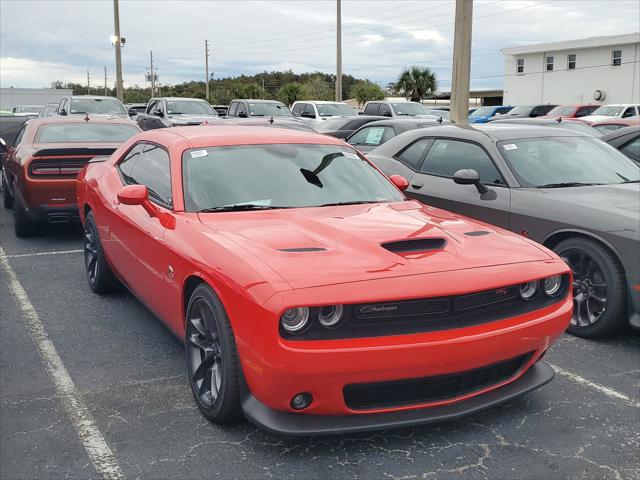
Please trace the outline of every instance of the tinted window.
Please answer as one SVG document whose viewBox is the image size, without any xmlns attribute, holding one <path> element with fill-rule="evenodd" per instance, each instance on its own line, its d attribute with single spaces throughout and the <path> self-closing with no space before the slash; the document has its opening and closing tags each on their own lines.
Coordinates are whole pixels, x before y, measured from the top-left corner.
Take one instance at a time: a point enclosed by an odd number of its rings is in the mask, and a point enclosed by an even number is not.
<svg viewBox="0 0 640 480">
<path fill-rule="evenodd" d="M 307 104 L 304 110 L 304 113 L 307 115 L 313 116 L 315 119 L 315 112 L 312 104 Z"/>
<path fill-rule="evenodd" d="M 63 99 L 59 107 L 59 110 L 57 111 L 61 112 L 64 110 L 66 111 L 67 109 L 67 98 Z"/>
<path fill-rule="evenodd" d="M 172 100 L 167 102 L 167 113 L 177 115 L 181 114 L 200 115 L 204 115 L 217 116 L 217 114 L 207 102 L 199 100 Z"/>
<path fill-rule="evenodd" d="M 372 126 L 368 127 L 365 127 L 354 134 L 348 141 L 351 145 L 357 145 L 378 146 L 387 141 L 395 136 L 395 132 L 392 127 L 378 126 Z"/>
<path fill-rule="evenodd" d="M 301 103 L 298 103 L 293 107 L 292 112 L 295 116 L 300 116 L 304 108 L 305 104 Z"/>
<path fill-rule="evenodd" d="M 143 144 L 142 151 L 138 159 L 131 157 L 132 166 L 130 175 L 126 175 L 124 170 L 129 168 L 125 165 L 119 165 L 127 183 L 145 185 L 148 189 L 150 199 L 160 202 L 167 205 L 172 205 L 170 173 L 170 162 L 168 153 L 159 146 L 151 144 Z M 132 151 L 131 155 L 135 156 L 136 152 Z"/>
<path fill-rule="evenodd" d="M 589 115 L 598 108 L 595 104 L 591 106 L 586 106 L 578 108 L 575 115 L 576 117 L 580 117 Z"/>
<path fill-rule="evenodd" d="M 626 109 L 622 116 L 624 118 L 630 117 L 635 115 L 635 109 L 634 107 L 630 107 Z"/>
<path fill-rule="evenodd" d="M 124 179 L 125 183 L 130 184 L 135 183 L 131 177 L 132 171 L 136 163 L 140 157 L 140 154 L 142 150 L 142 144 L 138 144 L 131 150 L 129 152 L 123 160 L 119 163 L 118 167 Z"/>
<path fill-rule="evenodd" d="M 134 135 L 139 133 L 139 129 L 132 125 L 112 124 L 80 123 L 75 123 L 67 124 L 56 124 L 44 125 L 39 128 L 34 143 L 74 143 L 78 142 L 95 143 L 123 143 Z"/>
<path fill-rule="evenodd" d="M 154 100 L 150 102 L 147 107 L 147 113 L 152 113 L 155 109 L 158 102 L 157 100 Z"/>
<path fill-rule="evenodd" d="M 482 182 L 489 184 L 504 184 L 504 181 L 486 152 L 480 146 L 470 143 L 453 140 L 437 139 L 431 148 L 422 166 L 421 171 L 428 174 L 452 178 L 455 172 L 462 169 L 473 169 L 477 171 Z"/>
<path fill-rule="evenodd" d="M 621 148 L 621 151 L 632 158 L 640 160 L 640 137 L 637 137 L 636 139 L 625 145 Z"/>
<path fill-rule="evenodd" d="M 237 102 L 233 102 L 230 107 L 227 114 L 229 116 L 235 116 L 237 112 L 238 106 L 239 105 Z"/>
<path fill-rule="evenodd" d="M 424 138 L 415 142 L 406 148 L 395 157 L 411 168 L 415 170 L 419 169 L 424 154 L 428 148 L 433 143 L 433 139 L 428 138 Z"/>
<path fill-rule="evenodd" d="M 183 156 L 183 176 L 186 210 L 190 211 L 244 204 L 250 204 L 266 207 L 316 207 L 328 204 L 346 202 L 381 202 L 400 201 L 403 197 L 384 176 L 366 161 L 360 158 L 351 147 L 330 145 L 273 144 L 269 145 L 247 145 L 209 148 L 186 151 Z"/>
<path fill-rule="evenodd" d="M 378 115 L 380 107 L 380 103 L 370 103 L 365 107 L 364 114 L 369 115 Z"/>
<path fill-rule="evenodd" d="M 13 145 L 16 146 L 18 146 L 21 142 L 26 130 L 26 126 L 23 126 L 20 130 L 15 140 Z"/>
</svg>

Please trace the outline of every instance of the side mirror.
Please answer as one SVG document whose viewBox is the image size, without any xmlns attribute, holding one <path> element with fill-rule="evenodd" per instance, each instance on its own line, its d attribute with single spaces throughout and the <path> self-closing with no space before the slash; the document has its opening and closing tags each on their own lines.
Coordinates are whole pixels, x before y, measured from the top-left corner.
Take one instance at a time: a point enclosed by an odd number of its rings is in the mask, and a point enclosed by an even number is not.
<svg viewBox="0 0 640 480">
<path fill-rule="evenodd" d="M 156 116 L 162 117 L 163 115 L 163 111 L 161 109 L 158 109 L 154 110 L 153 114 Z"/>
<path fill-rule="evenodd" d="M 60 110 L 59 115 L 65 116 L 66 114 L 67 116 L 67 113 L 65 109 L 61 109 L 63 110 Z"/>
<path fill-rule="evenodd" d="M 408 188 L 409 184 L 408 180 L 403 176 L 399 175 L 391 175 L 389 178 L 391 181 L 399 190 L 404 192 L 404 191 Z"/>
<path fill-rule="evenodd" d="M 475 185 L 479 193 L 482 194 L 488 192 L 488 188 L 481 182 L 480 177 L 477 171 L 473 169 L 462 169 L 455 172 L 453 177 L 453 181 L 457 184 L 462 185 Z"/>
<path fill-rule="evenodd" d="M 135 185 L 127 185 L 120 188 L 117 194 L 118 201 L 122 204 L 127 205 L 139 205 L 143 207 L 151 217 L 157 215 L 157 210 L 153 204 L 148 199 L 148 191 L 145 185 Z"/>
<path fill-rule="evenodd" d="M 315 119 L 315 115 L 310 113 L 303 112 L 301 115 L 302 117 Z"/>
<path fill-rule="evenodd" d="M 137 115 L 137 111 L 134 109 L 132 108 L 128 110 L 128 115 L 131 117 L 135 117 Z"/>
<path fill-rule="evenodd" d="M 243 110 L 239 110 L 237 116 L 240 118 L 246 118 L 248 117 L 247 113 Z"/>
<path fill-rule="evenodd" d="M 380 113 L 381 116 L 388 117 L 392 117 L 392 115 L 390 111 L 386 110 Z"/>
</svg>

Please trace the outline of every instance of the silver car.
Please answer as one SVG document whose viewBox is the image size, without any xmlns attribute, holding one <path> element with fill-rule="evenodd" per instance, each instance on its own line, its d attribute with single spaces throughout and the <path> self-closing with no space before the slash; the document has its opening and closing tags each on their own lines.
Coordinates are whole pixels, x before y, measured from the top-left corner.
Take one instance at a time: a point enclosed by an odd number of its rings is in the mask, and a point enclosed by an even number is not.
<svg viewBox="0 0 640 480">
<path fill-rule="evenodd" d="M 553 250 L 566 260 L 574 274 L 574 313 L 568 332 L 584 337 L 597 337 L 612 333 L 627 322 L 640 329 L 640 167 L 602 140 L 578 132 L 541 126 L 507 125 L 488 125 L 468 127 L 443 126 L 410 131 L 391 139 L 367 155 L 386 175 L 400 174 L 409 180 L 408 195 L 433 206 L 467 215 L 527 236 Z"/>
</svg>

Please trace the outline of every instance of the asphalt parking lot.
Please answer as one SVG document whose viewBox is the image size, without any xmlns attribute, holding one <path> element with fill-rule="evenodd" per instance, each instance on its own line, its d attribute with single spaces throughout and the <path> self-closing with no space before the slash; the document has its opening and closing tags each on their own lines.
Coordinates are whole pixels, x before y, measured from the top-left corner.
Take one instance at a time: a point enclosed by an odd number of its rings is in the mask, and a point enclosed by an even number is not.
<svg viewBox="0 0 640 480">
<path fill-rule="evenodd" d="M 559 372 L 551 384 L 504 406 L 457 421 L 400 430 L 332 437 L 286 438 L 261 431 L 246 422 L 222 428 L 209 423 L 199 414 L 188 388 L 181 344 L 127 292 L 101 297 L 90 292 L 84 277 L 79 226 L 59 225 L 32 239 L 19 240 L 13 235 L 11 212 L 0 212 L 0 262 L 3 266 L 0 272 L 0 477 L 4 479 L 41 478 L 198 478 L 319 478 L 462 479 L 466 478 L 541 479 L 640 479 L 640 333 L 629 331 L 609 340 L 592 342 L 565 335 L 545 357 Z M 55 354 L 74 386 L 73 391 L 61 389 L 59 371 L 46 370 L 41 353 L 44 332 L 53 345 Z M 83 430 L 87 414 L 116 464 L 97 464 L 88 452 L 94 439 Z M 16 284 L 23 288 L 27 297 L 16 297 Z"/>
</svg>

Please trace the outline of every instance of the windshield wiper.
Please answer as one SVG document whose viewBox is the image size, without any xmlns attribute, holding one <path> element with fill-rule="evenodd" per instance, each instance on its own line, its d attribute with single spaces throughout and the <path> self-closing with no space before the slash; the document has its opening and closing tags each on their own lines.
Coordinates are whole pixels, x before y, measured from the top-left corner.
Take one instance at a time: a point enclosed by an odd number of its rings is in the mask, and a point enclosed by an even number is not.
<svg viewBox="0 0 640 480">
<path fill-rule="evenodd" d="M 566 182 L 562 183 L 552 183 L 538 186 L 537 188 L 555 188 L 572 187 L 587 186 L 600 185 L 604 185 L 601 183 L 591 183 L 571 182 Z"/>
<path fill-rule="evenodd" d="M 381 203 L 378 201 L 369 201 L 362 200 L 358 201 L 351 201 L 341 202 L 322 204 L 318 207 L 336 206 L 351 205 L 362 204 L 377 203 Z"/>
<path fill-rule="evenodd" d="M 623 184 L 636 183 L 640 183 L 640 180 L 626 180 L 622 182 Z"/>
<path fill-rule="evenodd" d="M 202 209 L 197 211 L 196 213 L 207 213 L 211 212 L 232 211 L 264 210 L 289 208 L 291 207 L 279 206 L 274 206 L 258 204 L 239 204 L 237 205 L 229 205 L 213 207 Z"/>
</svg>

